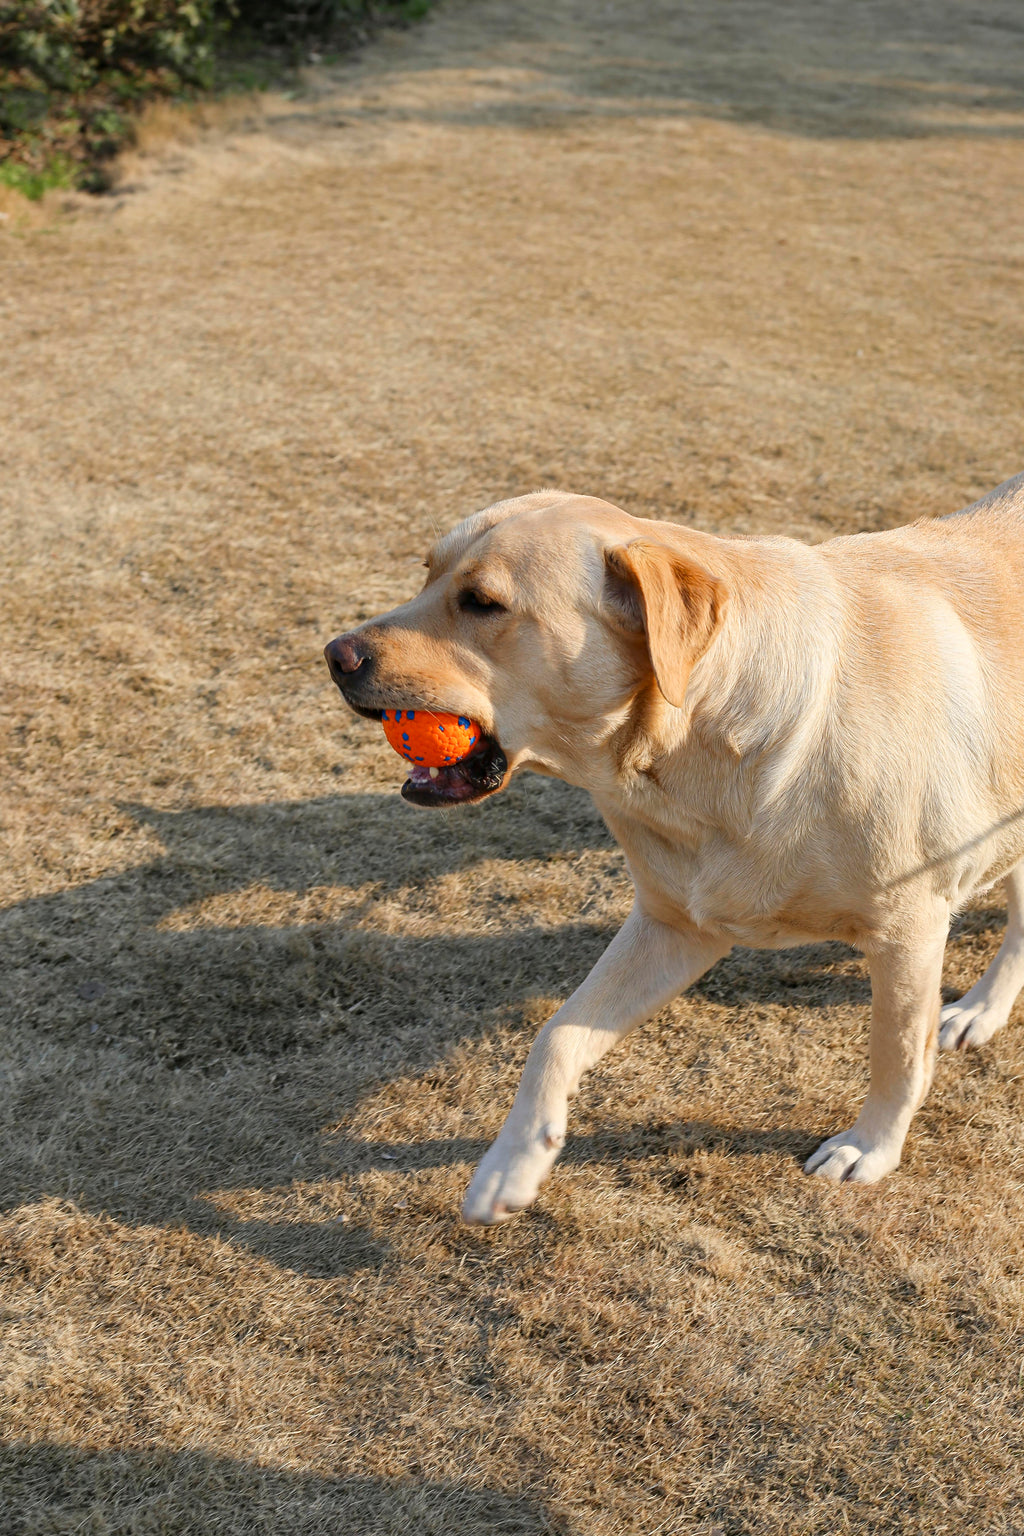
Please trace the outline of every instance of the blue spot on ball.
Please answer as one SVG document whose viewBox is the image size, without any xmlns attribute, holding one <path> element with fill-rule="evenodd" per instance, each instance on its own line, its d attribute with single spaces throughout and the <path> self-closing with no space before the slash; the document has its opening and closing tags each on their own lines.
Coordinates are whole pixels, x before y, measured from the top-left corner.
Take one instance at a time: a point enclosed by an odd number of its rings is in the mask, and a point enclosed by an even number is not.
<svg viewBox="0 0 1024 1536">
<path fill-rule="evenodd" d="M 470 722 L 468 718 L 463 716 L 458 716 L 458 722 L 459 726 L 465 729 L 469 729 Z"/>
</svg>

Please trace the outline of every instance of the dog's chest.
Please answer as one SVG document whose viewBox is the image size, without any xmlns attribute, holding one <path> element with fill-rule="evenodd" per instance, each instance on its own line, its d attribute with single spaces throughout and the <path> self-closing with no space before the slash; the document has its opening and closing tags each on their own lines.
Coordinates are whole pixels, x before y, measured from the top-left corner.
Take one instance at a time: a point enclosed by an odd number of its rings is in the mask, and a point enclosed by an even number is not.
<svg viewBox="0 0 1024 1536">
<path fill-rule="evenodd" d="M 828 937 L 854 942 L 860 925 L 848 908 L 850 894 L 833 869 L 806 869 L 804 851 L 785 846 L 785 840 L 731 836 L 725 831 L 694 824 L 671 834 L 602 806 L 603 813 L 625 854 L 633 879 L 646 911 L 672 926 L 683 925 L 727 936 L 735 943 L 761 948 L 785 947 Z"/>
</svg>

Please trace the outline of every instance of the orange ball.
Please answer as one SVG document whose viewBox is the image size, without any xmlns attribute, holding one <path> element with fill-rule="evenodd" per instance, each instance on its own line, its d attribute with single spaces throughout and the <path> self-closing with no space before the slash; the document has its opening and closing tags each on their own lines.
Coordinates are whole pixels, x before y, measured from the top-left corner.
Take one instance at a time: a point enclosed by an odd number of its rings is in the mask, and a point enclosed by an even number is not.
<svg viewBox="0 0 1024 1536">
<path fill-rule="evenodd" d="M 440 767 L 460 761 L 468 755 L 480 738 L 480 727 L 466 716 L 417 709 L 413 710 L 385 710 L 382 714 L 382 724 L 387 740 L 396 752 L 411 762 L 429 767 Z"/>
</svg>

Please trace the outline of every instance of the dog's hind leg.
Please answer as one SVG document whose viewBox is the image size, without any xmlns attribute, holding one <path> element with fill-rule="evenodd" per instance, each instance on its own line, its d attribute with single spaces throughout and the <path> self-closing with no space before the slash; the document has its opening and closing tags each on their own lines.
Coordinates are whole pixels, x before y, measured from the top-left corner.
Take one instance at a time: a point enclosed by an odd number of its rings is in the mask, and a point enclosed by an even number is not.
<svg viewBox="0 0 1024 1536">
<path fill-rule="evenodd" d="M 1011 1009 L 1024 984 L 1024 862 L 1010 872 L 1006 879 L 1008 917 L 1006 931 L 999 951 L 983 975 L 963 997 L 941 1009 L 940 1048 L 948 1050 L 982 1046 L 1007 1023 Z"/>
<path fill-rule="evenodd" d="M 565 1142 L 568 1102 L 582 1077 L 618 1040 L 684 989 L 728 951 L 730 945 L 695 932 L 684 933 L 657 921 L 635 906 L 628 920 L 578 989 L 544 1026 L 529 1054 L 518 1091 L 504 1127 L 476 1170 L 463 1204 L 463 1218 L 472 1223 L 492 1224 L 505 1220 L 531 1203 Z"/>
</svg>

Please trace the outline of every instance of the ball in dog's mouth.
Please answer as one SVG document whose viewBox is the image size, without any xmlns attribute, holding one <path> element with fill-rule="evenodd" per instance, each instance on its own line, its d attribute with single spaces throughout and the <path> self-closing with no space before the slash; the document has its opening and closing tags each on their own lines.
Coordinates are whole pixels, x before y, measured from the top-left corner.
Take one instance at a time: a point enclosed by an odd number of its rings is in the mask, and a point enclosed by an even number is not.
<svg viewBox="0 0 1024 1536">
<path fill-rule="evenodd" d="M 497 741 L 482 735 L 479 743 L 469 755 L 456 763 L 433 768 L 416 764 L 402 787 L 401 794 L 411 803 L 425 807 L 434 807 L 470 803 L 497 791 L 503 784 L 508 771 L 508 761 Z"/>
</svg>

